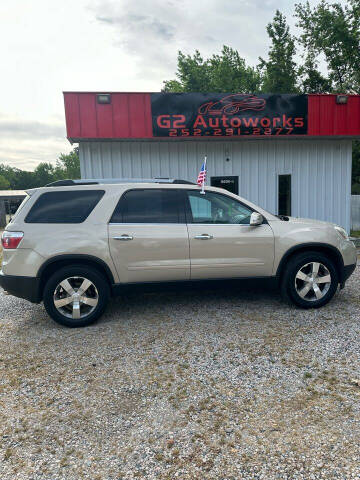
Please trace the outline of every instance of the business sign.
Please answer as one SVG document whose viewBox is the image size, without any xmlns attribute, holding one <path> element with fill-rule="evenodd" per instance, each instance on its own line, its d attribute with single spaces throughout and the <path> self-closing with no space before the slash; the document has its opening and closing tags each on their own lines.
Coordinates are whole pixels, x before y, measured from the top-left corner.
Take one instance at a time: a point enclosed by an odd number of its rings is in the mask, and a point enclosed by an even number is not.
<svg viewBox="0 0 360 480">
<path fill-rule="evenodd" d="M 307 121 L 308 103 L 306 95 L 284 94 L 263 94 L 255 95 L 245 94 L 159 93 L 152 93 L 151 98 L 153 137 L 226 137 L 296 135 L 307 135 Z"/>
</svg>

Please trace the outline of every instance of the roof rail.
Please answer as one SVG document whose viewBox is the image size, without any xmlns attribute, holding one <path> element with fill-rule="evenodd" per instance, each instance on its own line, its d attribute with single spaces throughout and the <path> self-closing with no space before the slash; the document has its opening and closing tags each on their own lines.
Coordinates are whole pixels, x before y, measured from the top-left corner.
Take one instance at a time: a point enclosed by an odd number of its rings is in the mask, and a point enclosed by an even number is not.
<svg viewBox="0 0 360 480">
<path fill-rule="evenodd" d="M 50 183 L 44 186 L 49 187 L 66 186 L 70 186 L 78 184 L 85 185 L 97 184 L 100 182 L 94 181 L 88 181 L 84 180 L 83 182 L 75 180 L 67 179 L 65 180 L 60 180 L 53 182 Z"/>
<path fill-rule="evenodd" d="M 178 184 L 193 184 L 195 183 L 186 180 L 165 178 L 161 178 L 145 179 L 137 178 L 133 179 L 127 178 L 122 179 L 118 178 L 116 179 L 74 179 L 76 180 L 68 179 L 55 181 L 44 186 L 49 187 L 68 186 L 83 185 L 108 184 L 138 183 L 155 183 Z"/>
</svg>

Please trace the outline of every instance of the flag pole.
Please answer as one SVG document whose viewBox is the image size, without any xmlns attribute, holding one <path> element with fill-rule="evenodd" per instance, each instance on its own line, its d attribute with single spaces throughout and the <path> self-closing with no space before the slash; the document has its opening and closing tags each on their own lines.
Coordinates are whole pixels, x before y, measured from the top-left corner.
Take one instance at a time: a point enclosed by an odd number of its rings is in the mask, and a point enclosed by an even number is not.
<svg viewBox="0 0 360 480">
<path fill-rule="evenodd" d="M 205 187 L 205 177 L 204 175 L 202 185 L 200 193 L 203 194 L 205 194 L 204 185 Z M 206 171 L 207 155 L 205 155 L 204 160 L 204 169 L 206 173 Z"/>
</svg>

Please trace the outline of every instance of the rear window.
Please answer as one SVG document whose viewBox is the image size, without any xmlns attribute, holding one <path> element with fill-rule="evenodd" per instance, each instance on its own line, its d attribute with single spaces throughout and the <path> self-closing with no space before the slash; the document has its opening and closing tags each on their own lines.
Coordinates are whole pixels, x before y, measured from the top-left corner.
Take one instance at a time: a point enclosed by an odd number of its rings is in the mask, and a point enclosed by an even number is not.
<svg viewBox="0 0 360 480">
<path fill-rule="evenodd" d="M 15 219 L 24 206 L 30 198 L 30 196 L 28 195 L 26 195 L 17 209 L 11 217 L 10 223 L 14 222 Z"/>
<path fill-rule="evenodd" d="M 25 223 L 82 223 L 87 218 L 104 194 L 104 190 L 78 190 L 76 191 L 66 191 L 48 192 L 44 193 L 38 198 L 25 219 Z"/>
<path fill-rule="evenodd" d="M 177 190 L 163 189 L 149 189 L 145 190 L 137 189 L 126 192 L 121 198 L 109 223 L 179 223 L 179 202 Z"/>
</svg>

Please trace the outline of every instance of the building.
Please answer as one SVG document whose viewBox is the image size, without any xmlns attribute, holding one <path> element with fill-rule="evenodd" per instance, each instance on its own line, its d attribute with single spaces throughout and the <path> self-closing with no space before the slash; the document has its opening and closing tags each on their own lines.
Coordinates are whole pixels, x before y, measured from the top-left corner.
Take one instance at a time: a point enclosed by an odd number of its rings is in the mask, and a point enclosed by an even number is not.
<svg viewBox="0 0 360 480">
<path fill-rule="evenodd" d="M 26 192 L 17 190 L 0 190 L 0 229 L 5 228 L 7 221 L 6 215 L 11 215 L 15 213 L 18 207 L 26 196 Z"/>
<path fill-rule="evenodd" d="M 82 178 L 140 178 L 169 177 L 195 181 L 205 154 L 208 159 L 208 184 L 225 188 L 244 197 L 274 213 L 331 221 L 350 229 L 352 140 L 360 137 L 360 95 L 258 95 L 185 93 L 181 94 L 159 93 L 126 93 L 64 92 L 67 131 L 68 141 L 79 143 Z"/>
</svg>

